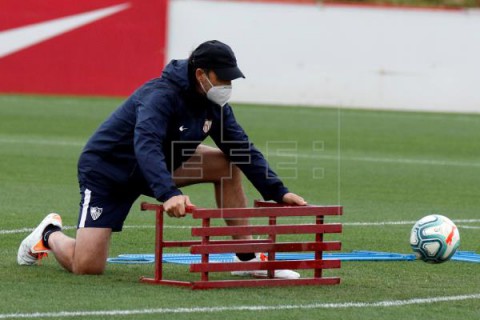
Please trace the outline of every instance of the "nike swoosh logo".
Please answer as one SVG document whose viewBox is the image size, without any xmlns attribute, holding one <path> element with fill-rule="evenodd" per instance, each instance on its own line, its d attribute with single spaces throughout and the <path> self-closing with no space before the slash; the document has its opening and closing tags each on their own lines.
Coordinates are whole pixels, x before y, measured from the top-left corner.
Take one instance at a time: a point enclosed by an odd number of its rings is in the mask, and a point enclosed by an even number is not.
<svg viewBox="0 0 480 320">
<path fill-rule="evenodd" d="M 130 7 L 130 3 L 126 3 L 117 5 L 80 14 L 73 15 L 44 22 L 29 25 L 5 31 L 0 31 L 0 58 L 4 57 L 55 37 L 72 30 L 76 29 L 124 10 Z"/>
<path fill-rule="evenodd" d="M 182 132 L 188 129 L 189 128 L 185 128 L 183 125 L 179 127 L 179 130 Z"/>
</svg>

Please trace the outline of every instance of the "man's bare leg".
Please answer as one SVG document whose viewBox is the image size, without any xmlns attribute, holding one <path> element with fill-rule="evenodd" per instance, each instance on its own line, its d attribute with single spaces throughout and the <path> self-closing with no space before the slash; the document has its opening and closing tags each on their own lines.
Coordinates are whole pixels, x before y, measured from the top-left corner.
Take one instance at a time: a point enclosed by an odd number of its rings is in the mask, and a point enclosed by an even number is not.
<svg viewBox="0 0 480 320">
<path fill-rule="evenodd" d="M 247 198 L 243 189 L 242 182 L 242 173 L 238 167 L 230 163 L 221 150 L 204 145 L 199 145 L 194 156 L 185 163 L 183 167 L 178 168 L 174 173 L 174 180 L 178 187 L 180 187 L 205 182 L 211 182 L 214 184 L 216 204 L 218 208 L 243 208 L 247 207 Z M 237 219 L 225 219 L 227 225 L 234 226 L 249 225 L 249 219 L 245 218 Z M 234 239 L 251 239 L 253 236 L 235 236 Z"/>
<path fill-rule="evenodd" d="M 50 235 L 48 243 L 57 260 L 64 268 L 73 273 L 78 274 L 101 274 L 104 272 L 108 255 L 109 246 L 112 230 L 108 228 L 79 228 L 77 231 L 76 239 L 71 238 L 60 232 L 55 232 Z"/>
<path fill-rule="evenodd" d="M 225 178 L 221 178 L 219 182 L 214 183 L 216 203 L 218 208 L 243 208 L 247 207 L 247 199 L 241 181 L 242 174 L 240 170 L 237 166 L 233 165 L 231 169 L 231 177 Z M 235 219 L 225 219 L 226 224 L 230 226 L 241 226 L 249 224 L 249 218 L 237 218 Z M 234 239 L 252 239 L 251 235 L 237 236 L 233 236 Z"/>
</svg>

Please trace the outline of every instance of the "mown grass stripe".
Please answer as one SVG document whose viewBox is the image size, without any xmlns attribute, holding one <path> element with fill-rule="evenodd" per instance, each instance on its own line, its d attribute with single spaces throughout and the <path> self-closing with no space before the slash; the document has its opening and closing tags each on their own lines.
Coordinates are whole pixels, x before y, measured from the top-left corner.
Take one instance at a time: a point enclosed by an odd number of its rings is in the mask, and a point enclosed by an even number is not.
<svg viewBox="0 0 480 320">
<path fill-rule="evenodd" d="M 286 158 L 290 159 L 294 158 L 323 160 L 340 161 L 367 162 L 376 163 L 410 164 L 415 165 L 443 166 L 462 167 L 471 167 L 473 168 L 480 167 L 480 162 L 474 162 L 454 161 L 448 160 L 426 159 L 397 158 L 371 157 L 346 156 L 339 154 L 330 154 L 318 155 L 306 153 L 273 153 L 268 155 L 268 158 Z M 76 148 L 85 146 L 86 141 L 73 141 L 54 139 L 21 138 L 0 137 L 0 144 L 15 144 L 44 145 L 66 147 L 74 147 Z"/>
</svg>

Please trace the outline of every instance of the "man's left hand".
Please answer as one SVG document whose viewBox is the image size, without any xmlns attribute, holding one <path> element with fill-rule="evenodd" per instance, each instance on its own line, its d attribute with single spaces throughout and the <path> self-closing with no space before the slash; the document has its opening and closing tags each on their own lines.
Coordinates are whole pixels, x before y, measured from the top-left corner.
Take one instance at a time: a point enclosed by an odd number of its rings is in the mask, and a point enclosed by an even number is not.
<svg viewBox="0 0 480 320">
<path fill-rule="evenodd" d="M 283 196 L 282 200 L 284 203 L 292 205 L 296 205 L 303 206 L 307 205 L 307 202 L 301 197 L 293 193 L 287 193 Z"/>
</svg>

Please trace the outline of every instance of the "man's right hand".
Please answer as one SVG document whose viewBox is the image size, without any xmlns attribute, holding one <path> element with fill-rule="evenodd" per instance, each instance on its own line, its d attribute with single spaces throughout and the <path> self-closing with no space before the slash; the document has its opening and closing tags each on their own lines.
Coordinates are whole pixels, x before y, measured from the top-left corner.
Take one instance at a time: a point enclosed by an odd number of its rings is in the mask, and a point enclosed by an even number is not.
<svg viewBox="0 0 480 320">
<path fill-rule="evenodd" d="M 163 204 L 164 211 L 171 217 L 178 217 L 176 218 L 184 217 L 186 214 L 186 207 L 193 206 L 194 206 L 190 201 L 189 197 L 185 195 L 177 195 L 179 196 L 174 196 L 169 199 L 165 202 Z"/>
</svg>

